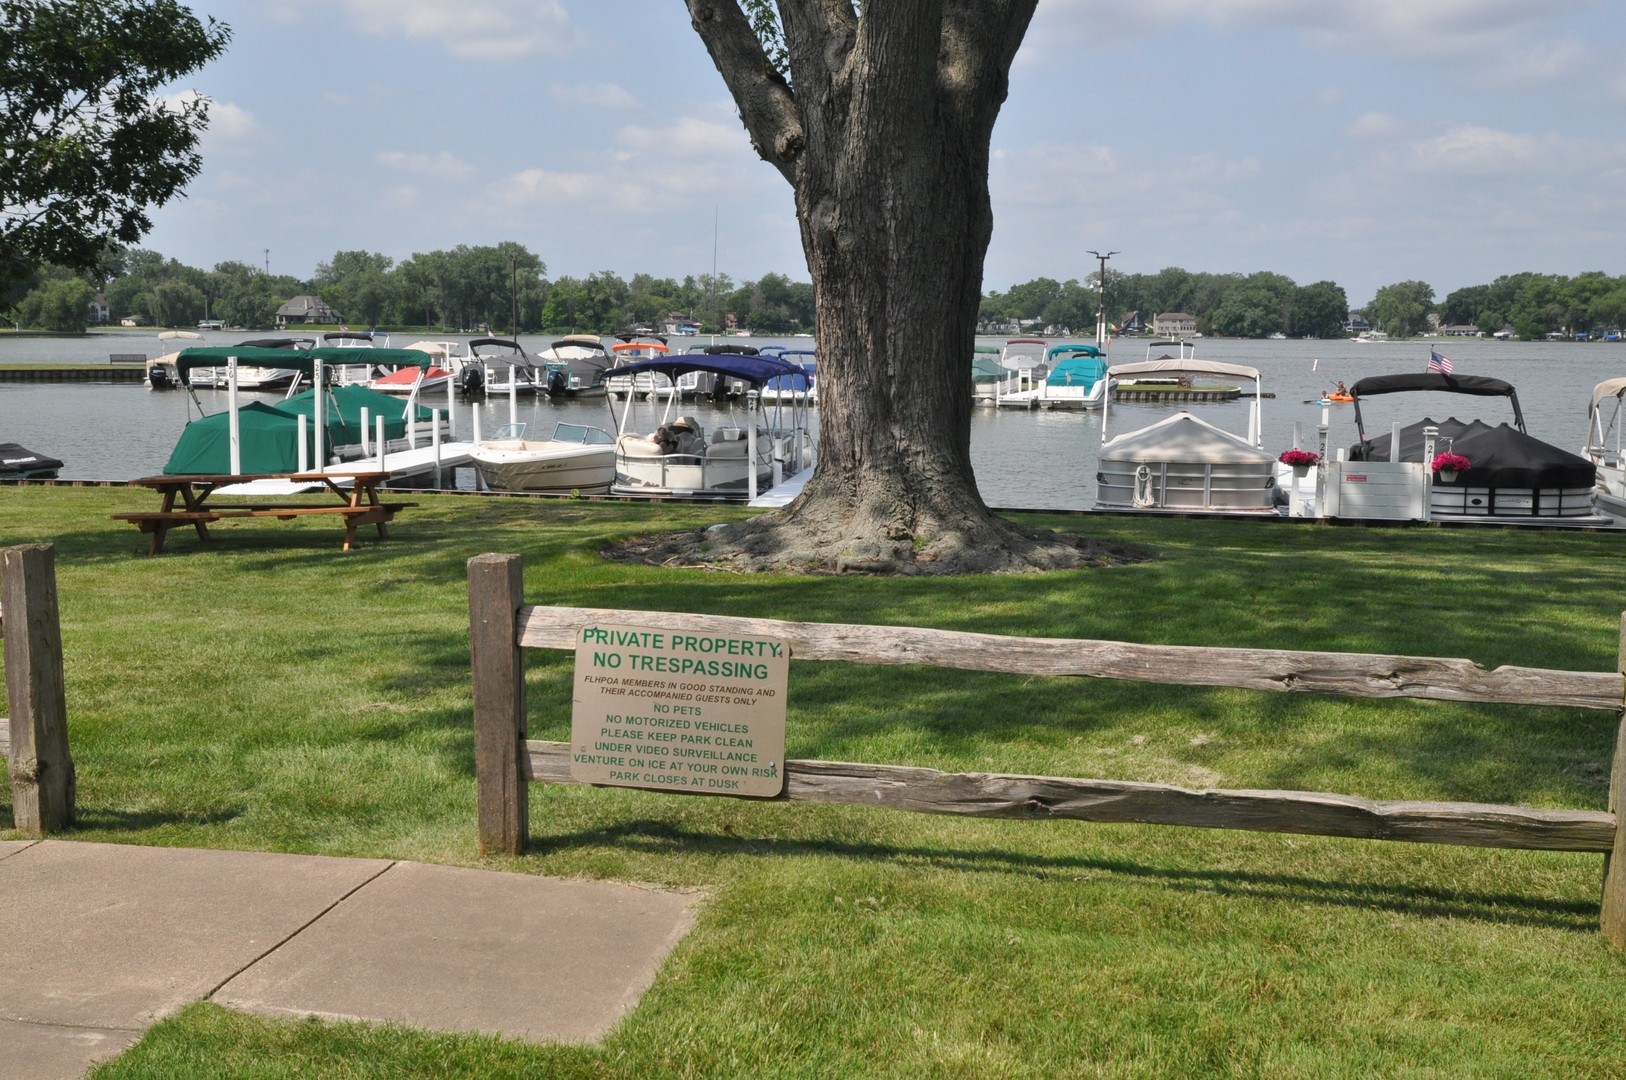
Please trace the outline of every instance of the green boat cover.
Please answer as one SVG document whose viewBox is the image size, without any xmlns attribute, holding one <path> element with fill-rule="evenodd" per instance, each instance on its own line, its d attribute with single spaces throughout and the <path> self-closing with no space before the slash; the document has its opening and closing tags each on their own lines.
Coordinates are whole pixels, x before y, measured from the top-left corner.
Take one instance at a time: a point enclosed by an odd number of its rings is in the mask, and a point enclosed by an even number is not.
<svg viewBox="0 0 1626 1080">
<path fill-rule="evenodd" d="M 972 375 L 974 384 L 995 382 L 1007 376 L 1011 373 L 1000 366 L 996 359 L 979 355 L 974 357 L 972 363 Z"/>
<path fill-rule="evenodd" d="M 251 401 L 239 408 L 242 473 L 280 473 L 296 471 L 299 467 L 297 441 L 298 415 L 306 416 L 307 462 L 314 462 L 314 414 L 313 391 L 307 391 L 273 406 Z M 400 399 L 359 386 L 330 387 L 324 405 L 325 449 L 358 445 L 362 442 L 361 409 L 368 409 L 369 436 L 376 431 L 376 417 L 384 416 L 386 439 L 400 439 L 406 434 L 405 403 Z M 222 411 L 187 424 L 163 472 L 167 474 L 230 474 L 229 413 Z M 420 423 L 432 420 L 432 410 L 418 405 L 417 413 Z"/>
<path fill-rule="evenodd" d="M 327 447 L 358 445 L 362 442 L 361 410 L 365 408 L 368 412 L 369 438 L 376 430 L 377 416 L 385 417 L 386 439 L 400 439 L 406 434 L 405 401 L 400 397 L 395 397 L 357 385 L 331 386 L 324 402 L 324 419 L 328 432 L 326 443 Z M 282 411 L 314 417 L 314 391 L 308 390 L 278 403 L 275 407 Z M 416 408 L 418 422 L 428 422 L 432 417 L 432 410 L 419 404 Z"/>
<path fill-rule="evenodd" d="M 239 430 L 242 473 L 289 473 L 299 470 L 296 415 L 258 402 L 250 402 L 239 409 Z M 232 474 L 230 446 L 229 413 L 221 412 L 195 420 L 186 426 L 163 472 L 167 474 Z M 312 442 L 312 430 L 307 422 L 307 442 Z M 307 461 L 312 449 L 307 447 Z"/>
</svg>

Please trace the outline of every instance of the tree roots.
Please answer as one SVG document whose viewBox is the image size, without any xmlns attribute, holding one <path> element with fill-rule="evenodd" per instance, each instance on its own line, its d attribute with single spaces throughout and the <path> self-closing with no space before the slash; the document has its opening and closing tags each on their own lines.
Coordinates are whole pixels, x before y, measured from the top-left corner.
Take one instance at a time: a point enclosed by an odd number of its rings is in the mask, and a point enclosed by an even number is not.
<svg viewBox="0 0 1626 1080">
<path fill-rule="evenodd" d="M 948 575 L 1033 572 L 1107 566 L 1150 561 L 1151 553 L 1125 545 L 1101 542 L 1073 534 L 1026 528 L 994 515 L 919 528 L 910 536 L 891 523 L 873 522 L 868 528 L 856 527 L 852 516 L 835 520 L 804 511 L 787 521 L 778 513 L 702 529 L 636 539 L 608 547 L 600 553 L 612 560 L 676 567 L 694 567 L 746 573 L 765 572 L 821 574 Z"/>
</svg>

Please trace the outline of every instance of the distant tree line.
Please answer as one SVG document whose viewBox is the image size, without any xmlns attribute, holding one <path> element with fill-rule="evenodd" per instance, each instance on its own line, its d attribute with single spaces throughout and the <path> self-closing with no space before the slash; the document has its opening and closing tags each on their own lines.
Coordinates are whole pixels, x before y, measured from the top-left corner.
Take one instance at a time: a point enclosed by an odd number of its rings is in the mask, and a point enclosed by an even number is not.
<svg viewBox="0 0 1626 1080">
<path fill-rule="evenodd" d="M 1153 274 L 1125 274 L 1107 268 L 1104 309 L 1109 323 L 1122 324 L 1132 313 L 1141 316 L 1149 329 L 1156 314 L 1180 312 L 1195 316 L 1200 333 L 1238 337 L 1266 337 L 1277 332 L 1296 337 L 1335 337 L 1345 335 L 1350 310 L 1343 288 L 1328 280 L 1299 287 L 1290 277 L 1270 272 L 1215 274 L 1170 267 Z M 1083 283 L 1042 278 L 985 295 L 979 316 L 984 324 L 1041 326 L 1066 335 L 1093 332 L 1099 303 L 1098 274 L 1091 274 Z"/>
<path fill-rule="evenodd" d="M 629 282 L 610 271 L 548 280 L 544 261 L 518 243 L 505 242 L 492 246 L 467 246 L 414 254 L 397 264 L 389 256 L 365 251 L 341 251 L 318 265 L 311 280 L 272 274 L 245 262 L 226 261 L 205 272 L 151 250 L 110 248 L 95 266 L 78 273 L 48 264 L 21 278 L 5 301 L 13 320 L 24 327 L 69 331 L 84 330 L 94 296 L 105 295 L 111 323 L 129 319 L 151 326 L 189 326 L 206 319 L 255 330 L 273 327 L 278 307 L 298 295 L 319 295 L 352 327 L 507 330 L 516 324 L 519 331 L 611 332 L 660 324 L 676 313 L 703 331 L 723 329 L 726 322 L 761 333 L 796 333 L 812 328 L 813 287 L 773 272 L 737 285 L 727 274 L 688 276 L 681 281 L 638 273 Z"/>
<path fill-rule="evenodd" d="M 339 251 L 307 281 L 237 261 L 220 262 L 206 272 L 149 250 L 110 248 L 94 268 L 77 273 L 47 264 L 19 281 L 4 302 L 20 327 L 82 331 L 95 294 L 105 294 L 112 323 L 129 317 L 149 326 L 188 326 L 207 318 L 255 330 L 274 326 L 276 309 L 296 295 L 318 294 L 352 327 L 507 330 L 517 315 L 519 331 L 612 332 L 658 324 L 679 313 L 706 332 L 732 325 L 769 335 L 803 332 L 813 328 L 812 286 L 773 272 L 737 285 L 727 274 L 686 276 L 681 281 L 639 273 L 626 280 L 611 271 L 547 279 L 545 263 L 521 244 L 507 242 L 418 253 L 397 264 L 389 256 L 365 251 Z M 1626 326 L 1626 276 L 1519 273 L 1454 291 L 1438 303 L 1429 284 L 1413 280 L 1383 286 L 1364 308 L 1350 309 L 1343 287 L 1327 280 L 1300 286 L 1287 276 L 1271 272 L 1216 274 L 1170 267 L 1152 274 L 1124 274 L 1108 269 L 1105 305 L 1108 322 L 1119 326 L 1133 312 L 1150 324 L 1158 313 L 1182 312 L 1195 316 L 1200 333 L 1232 337 L 1336 337 L 1349 335 L 1352 317 L 1395 337 L 1410 337 L 1438 326 L 1471 326 L 1488 335 L 1502 330 L 1527 341 L 1558 333 L 1570 336 Z M 1070 335 L 1092 334 L 1099 300 L 1095 273 L 1083 281 L 1040 278 L 984 295 L 979 316 L 984 328 L 1023 328 Z"/>
<path fill-rule="evenodd" d="M 1192 272 L 1173 266 L 1152 274 L 1121 274 L 1108 268 L 1104 304 L 1109 323 L 1121 325 L 1130 313 L 1138 313 L 1150 327 L 1155 314 L 1180 311 L 1195 317 L 1200 333 L 1257 338 L 1279 333 L 1292 337 L 1328 338 L 1348 335 L 1351 319 L 1357 317 L 1393 337 L 1411 337 L 1437 326 L 1469 326 L 1487 335 L 1503 331 L 1526 341 L 1556 333 L 1572 336 L 1626 326 L 1626 279 L 1595 271 L 1572 276 L 1528 273 L 1500 276 L 1491 283 L 1458 289 L 1436 304 L 1434 289 L 1425 282 L 1410 280 L 1383 286 L 1364 308 L 1350 309 L 1343 288 L 1330 280 L 1298 287 L 1289 277 L 1271 272 L 1219 274 Z M 985 326 L 1033 327 L 1071 335 L 1092 332 L 1098 304 L 1097 274 L 1083 281 L 1040 278 L 983 297 L 980 319 Z"/>
</svg>

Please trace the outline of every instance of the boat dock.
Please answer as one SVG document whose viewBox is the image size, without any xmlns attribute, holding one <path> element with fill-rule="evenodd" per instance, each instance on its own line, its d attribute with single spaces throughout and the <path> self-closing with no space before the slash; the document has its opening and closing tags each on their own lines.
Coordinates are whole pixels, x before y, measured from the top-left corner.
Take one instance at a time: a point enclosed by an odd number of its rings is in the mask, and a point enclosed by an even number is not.
<svg viewBox="0 0 1626 1080">
<path fill-rule="evenodd" d="M 143 383 L 146 378 L 145 363 L 115 364 L 51 365 L 18 365 L 0 364 L 0 382 L 56 382 Z"/>
<path fill-rule="evenodd" d="M 1113 388 L 1114 400 L 1122 402 L 1216 402 L 1236 400 L 1241 396 L 1240 388 L 1235 386 L 1185 387 L 1174 385 L 1140 384 L 1120 384 Z"/>
<path fill-rule="evenodd" d="M 341 488 L 349 486 L 351 476 L 359 466 L 374 466 L 390 474 L 390 484 L 418 489 L 429 489 L 446 485 L 451 469 L 472 465 L 472 452 L 476 445 L 471 442 L 443 442 L 436 446 L 422 446 L 415 449 L 386 450 L 381 462 L 377 454 L 362 458 L 353 458 L 309 472 L 334 474 L 333 484 Z M 313 482 L 301 483 L 278 478 L 251 481 L 220 488 L 219 492 L 235 495 L 287 495 L 298 494 L 321 488 L 321 484 Z M 402 483 L 427 478 L 428 483 Z M 435 476 L 438 467 L 442 474 L 438 481 Z"/>
</svg>

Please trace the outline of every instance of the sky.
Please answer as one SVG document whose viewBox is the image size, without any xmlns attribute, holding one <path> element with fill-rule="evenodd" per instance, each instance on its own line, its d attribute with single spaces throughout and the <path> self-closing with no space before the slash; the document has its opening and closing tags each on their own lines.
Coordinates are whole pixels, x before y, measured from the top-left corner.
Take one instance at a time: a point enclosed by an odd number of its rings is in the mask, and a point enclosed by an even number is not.
<svg viewBox="0 0 1626 1080">
<path fill-rule="evenodd" d="M 1084 280 L 1097 266 L 1088 250 L 1115 251 L 1114 271 L 1282 272 L 1301 284 L 1331 279 L 1360 307 L 1386 283 L 1425 280 L 1438 296 L 1516 272 L 1626 274 L 1626 3 L 1606 0 L 1039 0 L 994 134 L 990 183 L 996 222 L 983 277 L 985 292 L 1041 277 Z M 184 197 L 157 211 L 145 246 L 200 268 L 235 259 L 303 278 L 337 251 L 364 249 L 402 260 L 417 252 L 514 240 L 542 257 L 550 278 L 605 270 L 679 278 L 718 271 L 742 282 L 772 272 L 808 281 L 788 183 L 754 154 L 725 89 L 678 0 L 192 0 L 192 10 L 232 26 L 228 52 L 171 89 L 212 99 L 202 172 Z"/>
</svg>

